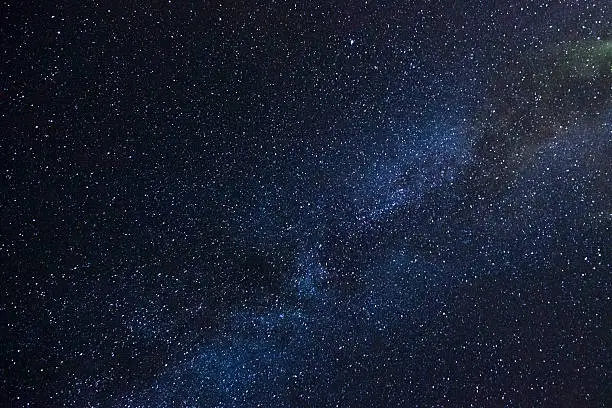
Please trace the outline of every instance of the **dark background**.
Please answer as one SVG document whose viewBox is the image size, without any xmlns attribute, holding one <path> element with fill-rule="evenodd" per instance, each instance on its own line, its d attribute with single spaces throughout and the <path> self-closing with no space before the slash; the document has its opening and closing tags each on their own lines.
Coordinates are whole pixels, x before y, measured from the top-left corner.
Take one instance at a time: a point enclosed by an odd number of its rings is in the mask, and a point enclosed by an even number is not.
<svg viewBox="0 0 612 408">
<path fill-rule="evenodd" d="M 501 406 L 602 407 L 610 404 L 610 295 L 612 18 L 608 2 L 227 2 L 175 2 L 61 2 L 3 3 L 0 10 L 1 226 L 0 392 L 2 406 Z"/>
</svg>

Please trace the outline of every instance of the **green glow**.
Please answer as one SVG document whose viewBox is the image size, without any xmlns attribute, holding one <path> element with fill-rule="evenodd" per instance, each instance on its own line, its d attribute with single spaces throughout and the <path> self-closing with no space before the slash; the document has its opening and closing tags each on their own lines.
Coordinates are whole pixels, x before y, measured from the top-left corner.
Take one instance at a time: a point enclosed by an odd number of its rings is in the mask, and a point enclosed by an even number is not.
<svg viewBox="0 0 612 408">
<path fill-rule="evenodd" d="M 572 74 L 581 78 L 586 78 L 597 77 L 603 74 L 607 71 L 612 73 L 612 41 L 585 41 L 567 44 L 557 49 L 559 60 L 562 69 L 567 70 Z"/>
</svg>

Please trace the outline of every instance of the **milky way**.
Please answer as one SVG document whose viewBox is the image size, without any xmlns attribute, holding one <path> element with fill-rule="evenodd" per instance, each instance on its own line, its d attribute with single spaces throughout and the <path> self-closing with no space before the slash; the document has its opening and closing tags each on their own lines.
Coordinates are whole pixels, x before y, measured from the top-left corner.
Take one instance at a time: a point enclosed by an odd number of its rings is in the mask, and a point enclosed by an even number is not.
<svg viewBox="0 0 612 408">
<path fill-rule="evenodd" d="M 2 261 L 1 406 L 226 407 L 609 406 L 612 188 L 612 14 L 607 2 L 517 2 L 505 4 L 412 1 L 404 2 L 185 4 L 97 4 L 2 6 L 0 103 L 3 123 L 1 257 Z"/>
</svg>

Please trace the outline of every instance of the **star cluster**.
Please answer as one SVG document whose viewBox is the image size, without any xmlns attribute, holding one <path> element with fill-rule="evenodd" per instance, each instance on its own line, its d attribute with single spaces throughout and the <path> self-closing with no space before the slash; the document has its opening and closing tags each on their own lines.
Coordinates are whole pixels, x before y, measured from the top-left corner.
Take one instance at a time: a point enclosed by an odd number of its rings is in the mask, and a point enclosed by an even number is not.
<svg viewBox="0 0 612 408">
<path fill-rule="evenodd" d="M 121 3 L 108 2 L 3 4 L 0 12 L 2 171 L 0 258 L 2 265 L 0 406 L 216 407 L 609 406 L 612 189 L 612 11 L 605 1 L 480 2 L 476 1 L 334 2 Z"/>
</svg>

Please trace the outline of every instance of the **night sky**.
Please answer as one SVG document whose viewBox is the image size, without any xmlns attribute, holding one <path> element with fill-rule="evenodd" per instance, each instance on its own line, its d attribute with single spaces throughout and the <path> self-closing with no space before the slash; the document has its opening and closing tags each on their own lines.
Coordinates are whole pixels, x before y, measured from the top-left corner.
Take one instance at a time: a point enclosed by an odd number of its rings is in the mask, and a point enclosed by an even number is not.
<svg viewBox="0 0 612 408">
<path fill-rule="evenodd" d="M 3 2 L 0 8 L 0 272 L 0 407 L 612 407 L 612 4 L 607 1 L 275 1 L 175 2 L 67 1 Z"/>
</svg>

